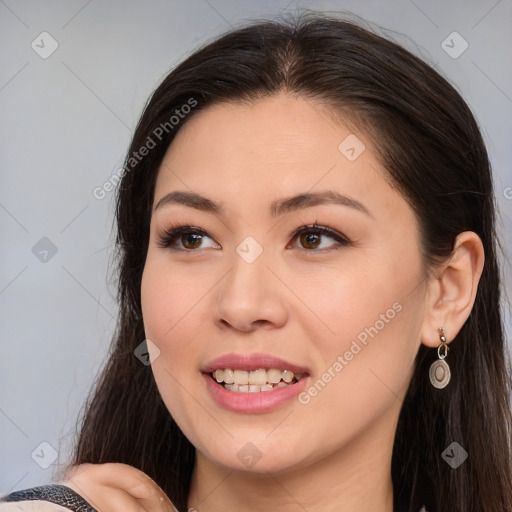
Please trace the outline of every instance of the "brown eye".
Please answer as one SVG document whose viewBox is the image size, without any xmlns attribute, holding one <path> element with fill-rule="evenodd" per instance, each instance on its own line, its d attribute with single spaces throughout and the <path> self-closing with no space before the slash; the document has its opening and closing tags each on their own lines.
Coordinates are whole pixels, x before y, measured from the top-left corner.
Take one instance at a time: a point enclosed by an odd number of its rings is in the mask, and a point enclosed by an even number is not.
<svg viewBox="0 0 512 512">
<path fill-rule="evenodd" d="M 167 248 L 175 250 L 192 251 L 204 248 L 204 240 L 211 240 L 211 244 L 207 247 L 212 247 L 216 248 L 221 247 L 213 241 L 202 229 L 189 226 L 179 226 L 163 233 L 157 242 L 158 247 L 163 248 Z"/>
<path fill-rule="evenodd" d="M 202 235 L 201 235 L 194 233 L 186 233 L 181 235 L 181 241 L 184 247 L 188 249 L 194 249 L 199 247 L 202 241 Z"/>
<path fill-rule="evenodd" d="M 320 243 L 322 235 L 315 233 L 307 232 L 305 232 L 299 235 L 300 242 L 305 248 L 310 249 L 314 249 L 318 247 Z"/>
<path fill-rule="evenodd" d="M 293 235 L 293 240 L 297 239 L 297 240 L 300 245 L 299 247 L 311 252 L 320 252 L 338 249 L 351 245 L 351 242 L 345 236 L 335 231 L 325 227 L 314 224 L 315 225 L 304 226 L 300 227 Z M 335 242 L 327 245 L 327 246 L 323 243 L 323 239 L 330 239 Z"/>
</svg>

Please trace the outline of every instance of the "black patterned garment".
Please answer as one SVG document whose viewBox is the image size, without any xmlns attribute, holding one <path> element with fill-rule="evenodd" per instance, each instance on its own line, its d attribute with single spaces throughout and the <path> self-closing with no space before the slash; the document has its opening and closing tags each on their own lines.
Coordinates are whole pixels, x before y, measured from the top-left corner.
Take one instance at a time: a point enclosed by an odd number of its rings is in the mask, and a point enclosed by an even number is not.
<svg viewBox="0 0 512 512">
<path fill-rule="evenodd" d="M 29 500 L 41 500 L 51 502 L 61 506 L 65 507 L 74 512 L 99 512 L 89 504 L 83 497 L 67 486 L 59 484 L 50 484 L 12 492 L 0 498 L 0 503 L 5 502 L 13 502 Z"/>
<path fill-rule="evenodd" d="M 74 512 L 99 512 L 94 508 L 81 496 L 69 487 L 59 484 L 50 484 L 12 492 L 0 498 L 0 503 L 5 502 L 13 502 L 29 500 L 39 500 L 48 501 L 67 508 Z M 428 512 L 423 506 L 419 512 Z"/>
</svg>

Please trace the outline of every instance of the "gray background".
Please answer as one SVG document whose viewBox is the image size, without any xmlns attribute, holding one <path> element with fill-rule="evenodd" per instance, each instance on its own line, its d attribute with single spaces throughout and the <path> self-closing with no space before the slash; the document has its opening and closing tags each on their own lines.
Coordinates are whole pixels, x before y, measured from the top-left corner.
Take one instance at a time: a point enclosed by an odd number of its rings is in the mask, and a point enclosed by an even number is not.
<svg viewBox="0 0 512 512">
<path fill-rule="evenodd" d="M 114 287 L 108 281 L 112 250 L 112 191 L 102 200 L 93 198 L 92 190 L 101 185 L 120 167 L 145 100 L 169 70 L 198 46 L 223 31 L 255 17 L 273 18 L 282 10 L 293 11 L 299 7 L 328 11 L 347 11 L 392 31 L 388 33 L 412 51 L 424 57 L 454 83 L 475 112 L 484 134 L 494 169 L 502 235 L 509 256 L 512 250 L 512 182 L 511 163 L 512 69 L 509 56 L 512 45 L 512 0 L 430 1 L 423 0 L 274 2 L 241 0 L 141 1 L 28 1 L 0 0 L 0 40 L 2 49 L 0 70 L 1 152 L 0 225 L 2 241 L 0 264 L 1 357 L 0 362 L 0 494 L 52 481 L 59 463 L 66 463 L 81 406 L 107 352 L 115 321 Z M 444 50 L 441 43 L 456 30 L 470 46 L 456 59 Z M 56 51 L 45 60 L 30 46 L 34 40 L 40 53 L 51 48 L 45 30 L 59 43 Z M 511 290 L 510 264 L 505 262 L 506 288 Z M 454 40 L 452 52 L 461 49 L 462 40 Z M 505 317 L 510 332 L 511 319 L 508 310 Z"/>
</svg>

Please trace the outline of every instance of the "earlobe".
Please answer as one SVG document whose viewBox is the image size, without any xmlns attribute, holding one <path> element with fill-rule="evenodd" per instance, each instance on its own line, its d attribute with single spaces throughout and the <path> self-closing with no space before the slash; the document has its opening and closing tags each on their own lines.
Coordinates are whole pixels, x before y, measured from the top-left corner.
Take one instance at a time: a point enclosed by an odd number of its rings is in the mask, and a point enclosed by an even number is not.
<svg viewBox="0 0 512 512">
<path fill-rule="evenodd" d="M 459 234 L 456 238 L 451 256 L 447 260 L 429 280 L 427 298 L 425 305 L 426 311 L 421 338 L 424 345 L 434 348 L 439 345 L 438 331 L 441 327 L 444 331 L 448 344 L 454 339 L 466 321 L 470 314 L 474 304 L 479 281 L 483 270 L 485 256 L 482 241 L 476 233 L 467 231 Z"/>
</svg>

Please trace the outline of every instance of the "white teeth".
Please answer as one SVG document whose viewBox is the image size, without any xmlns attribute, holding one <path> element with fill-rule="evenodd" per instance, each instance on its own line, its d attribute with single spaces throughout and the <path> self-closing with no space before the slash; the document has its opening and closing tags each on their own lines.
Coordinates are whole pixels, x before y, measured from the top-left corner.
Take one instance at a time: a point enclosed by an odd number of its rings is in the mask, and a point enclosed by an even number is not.
<svg viewBox="0 0 512 512">
<path fill-rule="evenodd" d="M 259 385 L 263 385 L 267 383 L 267 371 L 264 369 L 259 369 L 255 371 L 251 371 L 249 375 L 249 384 Z"/>
<path fill-rule="evenodd" d="M 247 385 L 249 381 L 249 374 L 247 371 L 241 370 L 234 370 L 234 383 L 240 385 Z"/>
<path fill-rule="evenodd" d="M 286 386 L 290 385 L 284 382 L 281 382 L 276 385 L 272 385 L 266 384 L 261 386 L 257 385 L 246 385 L 228 384 L 224 384 L 224 388 L 229 391 L 244 393 L 253 393 L 269 391 L 273 390 L 275 388 L 288 387 Z"/>
<path fill-rule="evenodd" d="M 287 386 L 298 381 L 306 375 L 306 373 L 301 373 L 295 374 L 290 370 L 281 370 L 274 368 L 266 370 L 262 368 L 251 371 L 228 369 L 217 369 L 212 372 L 212 377 L 227 390 L 237 392 L 252 392 L 269 391 L 273 389 Z"/>
<path fill-rule="evenodd" d="M 282 374 L 281 370 L 275 369 L 270 369 L 266 371 L 267 375 L 267 381 L 272 384 L 277 384 L 281 379 Z"/>
<path fill-rule="evenodd" d="M 234 382 L 234 373 L 232 369 L 224 369 L 224 382 L 227 384 L 233 384 Z"/>
<path fill-rule="evenodd" d="M 292 380 L 294 376 L 294 374 L 292 371 L 286 370 L 282 373 L 282 380 L 286 382 L 286 383 L 290 383 Z"/>
</svg>

